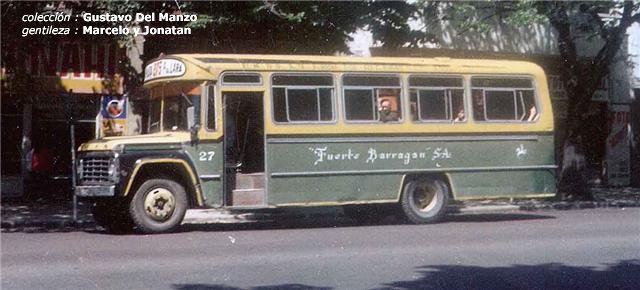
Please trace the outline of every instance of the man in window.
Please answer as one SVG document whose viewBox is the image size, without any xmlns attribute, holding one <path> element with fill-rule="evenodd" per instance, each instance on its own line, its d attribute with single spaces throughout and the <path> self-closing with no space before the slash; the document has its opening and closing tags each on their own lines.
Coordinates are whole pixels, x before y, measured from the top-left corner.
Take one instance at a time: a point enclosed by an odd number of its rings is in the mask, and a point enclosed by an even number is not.
<svg viewBox="0 0 640 290">
<path fill-rule="evenodd" d="M 385 122 L 390 122 L 398 121 L 399 119 L 399 113 L 396 111 L 392 111 L 391 108 L 391 102 L 387 99 L 382 99 L 379 104 L 378 110 L 379 116 L 380 121 Z"/>
</svg>

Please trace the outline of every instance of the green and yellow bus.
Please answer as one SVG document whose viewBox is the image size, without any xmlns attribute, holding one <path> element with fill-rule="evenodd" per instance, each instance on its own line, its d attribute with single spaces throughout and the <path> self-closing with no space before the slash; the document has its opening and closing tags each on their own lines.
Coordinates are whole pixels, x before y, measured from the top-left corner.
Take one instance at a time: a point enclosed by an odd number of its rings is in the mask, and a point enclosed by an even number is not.
<svg viewBox="0 0 640 290">
<path fill-rule="evenodd" d="M 149 92 L 148 133 L 137 136 L 104 138 L 80 145 L 78 154 L 76 195 L 93 199 L 95 221 L 109 229 L 135 228 L 150 233 L 169 231 L 180 224 L 188 208 L 221 208 L 248 209 L 312 206 L 343 206 L 348 212 L 373 204 L 394 206 L 412 223 L 437 222 L 443 215 L 449 201 L 494 198 L 531 198 L 553 196 L 556 187 L 553 130 L 553 114 L 544 71 L 536 64 L 520 61 L 420 58 L 196 54 L 162 56 L 146 65 L 144 86 Z"/>
</svg>

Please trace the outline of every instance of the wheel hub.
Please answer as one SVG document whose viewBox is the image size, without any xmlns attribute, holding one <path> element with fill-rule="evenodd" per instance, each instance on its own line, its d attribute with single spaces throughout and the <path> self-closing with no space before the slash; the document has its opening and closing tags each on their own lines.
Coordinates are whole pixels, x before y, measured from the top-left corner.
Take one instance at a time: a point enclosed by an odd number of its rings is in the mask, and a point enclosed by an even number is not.
<svg viewBox="0 0 640 290">
<path fill-rule="evenodd" d="M 171 191 L 165 188 L 154 188 L 149 192 L 145 198 L 144 206 L 146 214 L 153 219 L 160 221 L 168 219 L 172 214 L 175 207 L 175 199 Z"/>
<path fill-rule="evenodd" d="M 435 189 L 428 185 L 423 184 L 417 188 L 415 193 L 413 197 L 413 202 L 418 210 L 422 212 L 428 212 L 432 210 L 437 204 L 436 191 Z"/>
</svg>

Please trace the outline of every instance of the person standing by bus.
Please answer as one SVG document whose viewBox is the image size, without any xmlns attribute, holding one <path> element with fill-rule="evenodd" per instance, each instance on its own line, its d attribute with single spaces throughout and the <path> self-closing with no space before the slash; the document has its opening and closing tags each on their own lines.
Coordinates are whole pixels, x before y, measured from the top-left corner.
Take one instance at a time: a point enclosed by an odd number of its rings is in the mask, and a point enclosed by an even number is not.
<svg viewBox="0 0 640 290">
<path fill-rule="evenodd" d="M 37 142 L 27 156 L 29 167 L 29 179 L 30 189 L 27 195 L 33 197 L 40 195 L 50 181 L 50 177 L 53 172 L 53 157 L 47 144 L 49 142 Z"/>
</svg>

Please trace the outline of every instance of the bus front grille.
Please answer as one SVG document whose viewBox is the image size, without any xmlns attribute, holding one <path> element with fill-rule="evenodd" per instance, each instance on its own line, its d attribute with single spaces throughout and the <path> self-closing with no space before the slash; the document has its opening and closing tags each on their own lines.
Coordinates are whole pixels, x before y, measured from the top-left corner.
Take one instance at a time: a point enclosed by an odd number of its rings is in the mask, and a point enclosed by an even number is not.
<svg viewBox="0 0 640 290">
<path fill-rule="evenodd" d="M 111 180 L 109 171 L 113 161 L 111 157 L 85 157 L 80 160 L 78 167 L 78 177 L 80 185 L 96 185 L 109 183 Z"/>
</svg>

